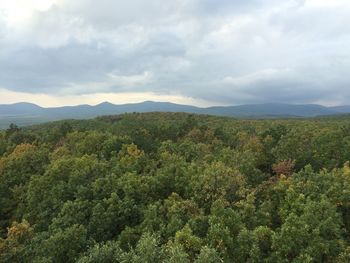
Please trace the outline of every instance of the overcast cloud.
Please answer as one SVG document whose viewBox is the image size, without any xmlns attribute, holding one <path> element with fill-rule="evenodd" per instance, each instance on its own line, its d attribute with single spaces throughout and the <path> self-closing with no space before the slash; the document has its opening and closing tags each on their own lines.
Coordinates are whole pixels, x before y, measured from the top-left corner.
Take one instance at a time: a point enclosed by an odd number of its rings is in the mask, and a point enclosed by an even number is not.
<svg viewBox="0 0 350 263">
<path fill-rule="evenodd" d="M 0 99 L 0 103 L 28 100 L 46 105 L 92 103 L 107 100 L 120 103 L 138 100 L 168 100 L 199 105 L 260 103 L 273 102 L 296 103 L 319 103 L 327 105 L 350 104 L 350 0 L 253 0 L 249 1 L 231 0 L 130 0 L 126 1 L 112 0 L 0 0 Z"/>
</svg>

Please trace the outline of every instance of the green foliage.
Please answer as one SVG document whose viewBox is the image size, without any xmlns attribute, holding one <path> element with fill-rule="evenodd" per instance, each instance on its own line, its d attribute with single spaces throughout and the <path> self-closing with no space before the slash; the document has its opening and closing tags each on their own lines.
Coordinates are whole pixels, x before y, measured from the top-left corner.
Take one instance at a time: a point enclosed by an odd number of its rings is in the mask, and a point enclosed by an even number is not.
<svg viewBox="0 0 350 263">
<path fill-rule="evenodd" d="M 82 256 L 77 262 L 78 263 L 116 263 L 121 262 L 121 259 L 123 252 L 116 241 L 109 241 L 104 244 L 102 243 L 98 243 L 87 251 L 86 255 Z"/>
<path fill-rule="evenodd" d="M 42 242 L 42 246 L 39 250 L 43 253 L 43 256 L 50 259 L 54 262 L 75 262 L 77 259 L 79 254 L 87 249 L 89 242 L 87 238 L 87 232 L 84 226 L 80 225 L 74 225 L 65 229 L 58 229 L 51 233 L 50 237 L 46 240 Z"/>
<path fill-rule="evenodd" d="M 182 246 L 180 244 L 172 242 L 170 242 L 166 245 L 165 252 L 165 258 L 164 263 L 175 263 L 179 262 L 188 263 L 190 262 L 189 258 L 187 254 L 184 250 Z"/>
<path fill-rule="evenodd" d="M 131 262 L 169 263 L 264 262 L 350 262 L 350 246 L 350 119 L 258 120 L 239 120 L 179 113 L 134 113 L 80 121 L 72 120 L 57 122 L 26 128 L 11 125 L 8 130 L 0 132 L 0 262 L 86 263 Z"/>
<path fill-rule="evenodd" d="M 216 250 L 212 248 L 205 246 L 203 246 L 200 251 L 199 255 L 198 256 L 194 262 L 197 263 L 216 263 L 223 262 Z"/>
</svg>

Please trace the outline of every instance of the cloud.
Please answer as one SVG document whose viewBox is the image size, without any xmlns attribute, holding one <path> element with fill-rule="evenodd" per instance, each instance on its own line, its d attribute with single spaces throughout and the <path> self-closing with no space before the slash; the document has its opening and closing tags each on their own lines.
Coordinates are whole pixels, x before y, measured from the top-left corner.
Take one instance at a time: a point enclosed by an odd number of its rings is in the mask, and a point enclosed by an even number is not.
<svg viewBox="0 0 350 263">
<path fill-rule="evenodd" d="M 166 2 L 159 0 L 132 0 L 126 1 L 102 0 L 97 2 L 92 0 L 50 0 L 16 0 L 10 1 L 0 0 L 0 86 L 9 91 L 40 96 L 92 96 L 96 94 L 118 94 L 122 93 L 171 95 L 224 104 L 236 104 L 266 102 L 350 104 L 350 78 L 348 71 L 350 64 L 350 30 L 347 26 L 350 22 L 350 2 L 343 0 L 257 0 L 247 1 L 225 0 L 221 1 L 207 0 L 177 0 Z"/>
<path fill-rule="evenodd" d="M 161 102 L 168 101 L 180 104 L 193 105 L 204 107 L 211 105 L 210 102 L 204 100 L 172 94 L 165 95 L 152 92 L 131 92 L 109 93 L 99 93 L 76 95 L 54 95 L 39 93 L 35 94 L 23 92 L 16 92 L 0 88 L 0 104 L 7 104 L 19 102 L 31 102 L 44 107 L 56 107 L 64 105 L 69 106 L 85 104 L 95 105 L 105 101 L 108 101 L 116 104 L 133 103 L 143 102 L 148 100 Z"/>
</svg>

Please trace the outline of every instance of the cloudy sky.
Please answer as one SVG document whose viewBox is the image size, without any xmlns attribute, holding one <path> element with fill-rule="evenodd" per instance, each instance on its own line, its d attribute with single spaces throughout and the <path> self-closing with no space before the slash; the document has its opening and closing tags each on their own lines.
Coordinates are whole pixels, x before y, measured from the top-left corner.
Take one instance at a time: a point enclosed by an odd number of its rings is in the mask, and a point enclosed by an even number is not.
<svg viewBox="0 0 350 263">
<path fill-rule="evenodd" d="M 327 105 L 350 104 L 350 0 L 342 0 L 149 0 L 0 0 L 0 103 L 27 101 L 46 106 L 71 105 L 87 103 L 96 104 L 106 100 L 115 103 L 123 103 L 150 100 L 175 102 L 202 106 L 276 102 L 293 103 L 317 103 Z"/>
</svg>

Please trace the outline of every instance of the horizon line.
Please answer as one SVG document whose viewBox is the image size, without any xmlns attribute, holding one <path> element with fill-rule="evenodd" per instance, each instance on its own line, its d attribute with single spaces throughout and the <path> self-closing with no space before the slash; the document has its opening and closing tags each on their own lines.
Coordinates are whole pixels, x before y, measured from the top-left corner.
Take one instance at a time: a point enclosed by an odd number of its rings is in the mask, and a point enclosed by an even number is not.
<svg viewBox="0 0 350 263">
<path fill-rule="evenodd" d="M 52 106 L 43 106 L 38 103 L 31 102 L 27 101 L 21 101 L 10 103 L 0 103 L 0 106 L 9 106 L 19 104 L 29 104 L 37 106 L 44 109 L 53 108 L 73 107 L 86 106 L 95 107 L 104 104 L 110 104 L 116 106 L 120 106 L 134 104 L 141 104 L 149 102 L 154 103 L 166 103 L 183 106 L 189 106 L 204 109 L 215 107 L 236 107 L 243 106 L 266 105 L 279 105 L 302 106 L 310 105 L 317 106 L 321 106 L 326 108 L 330 108 L 346 106 L 350 106 L 350 104 L 343 104 L 331 106 L 315 103 L 291 103 L 273 102 L 251 103 L 238 104 L 224 105 L 200 106 L 192 104 L 187 104 L 168 101 L 146 100 L 142 101 L 136 102 L 114 103 L 109 101 L 104 101 L 94 104 L 85 103 L 79 104 L 70 105 Z"/>
</svg>

